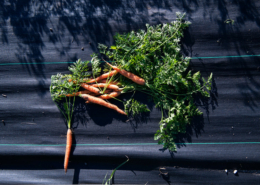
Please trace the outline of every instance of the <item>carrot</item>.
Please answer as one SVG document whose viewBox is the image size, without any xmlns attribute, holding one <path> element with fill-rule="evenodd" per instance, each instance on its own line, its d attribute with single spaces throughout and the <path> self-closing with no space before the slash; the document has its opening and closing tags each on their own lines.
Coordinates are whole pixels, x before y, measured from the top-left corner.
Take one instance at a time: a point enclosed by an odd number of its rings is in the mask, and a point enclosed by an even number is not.
<svg viewBox="0 0 260 185">
<path fill-rule="evenodd" d="M 100 96 L 99 97 L 99 98 L 104 99 L 111 99 L 111 98 L 119 96 L 121 93 L 120 91 L 116 92 L 113 92 L 109 94 L 104 94 Z"/>
<path fill-rule="evenodd" d="M 109 80 L 104 79 L 98 82 L 103 83 L 108 83 L 113 85 L 117 85 L 119 83 L 114 81 L 109 82 Z"/>
<path fill-rule="evenodd" d="M 97 83 L 99 84 L 94 84 L 90 86 L 96 87 L 100 87 L 104 88 L 105 87 L 109 89 L 117 90 L 118 92 L 119 88 L 117 85 L 111 85 L 103 83 Z"/>
<path fill-rule="evenodd" d="M 109 108 L 115 110 L 119 113 L 125 115 L 127 115 L 124 111 L 118 108 L 117 106 L 107 102 L 100 98 L 94 97 L 90 95 L 84 94 L 80 94 L 79 96 L 88 101 L 92 103 L 98 104 Z"/>
<path fill-rule="evenodd" d="M 128 78 L 134 82 L 140 85 L 145 85 L 145 80 L 132 73 L 129 72 L 122 69 L 117 68 L 119 67 L 113 66 L 110 64 L 106 62 L 107 64 L 115 70 L 117 71 L 122 75 Z"/>
<path fill-rule="evenodd" d="M 100 94 L 100 92 L 98 88 L 85 84 L 87 83 L 82 83 L 81 86 L 82 87 L 87 90 L 88 90 L 97 94 Z"/>
<path fill-rule="evenodd" d="M 101 94 L 98 94 L 91 92 L 87 90 L 83 90 L 85 91 L 81 91 L 74 93 L 65 95 L 68 97 L 80 96 L 78 95 L 80 94 L 88 94 L 93 96 L 97 96 Z M 111 93 L 112 90 L 108 89 L 102 93 L 105 94 Z"/>
<path fill-rule="evenodd" d="M 90 94 L 91 92 L 87 90 L 83 90 L 85 91 L 81 91 L 74 93 L 65 95 L 68 97 L 72 97 L 77 96 L 80 94 Z"/>
<path fill-rule="evenodd" d="M 110 89 L 108 89 L 104 91 L 103 94 L 108 94 L 112 92 L 112 90 Z"/>
<path fill-rule="evenodd" d="M 104 74 L 103 74 L 95 79 L 93 79 L 86 83 L 94 83 L 106 78 L 110 77 L 117 74 L 118 72 L 115 70 L 112 71 Z"/>
<path fill-rule="evenodd" d="M 66 149 L 65 153 L 64 166 L 65 174 L 67 171 L 69 159 L 70 154 L 72 145 L 72 130 L 69 128 L 67 132 L 67 138 Z"/>
</svg>

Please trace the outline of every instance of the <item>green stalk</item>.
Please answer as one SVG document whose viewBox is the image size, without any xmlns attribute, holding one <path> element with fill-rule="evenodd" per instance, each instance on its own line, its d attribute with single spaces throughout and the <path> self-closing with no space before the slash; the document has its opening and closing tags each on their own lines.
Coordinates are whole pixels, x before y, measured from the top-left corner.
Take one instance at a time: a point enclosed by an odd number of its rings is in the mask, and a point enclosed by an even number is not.
<svg viewBox="0 0 260 185">
<path fill-rule="evenodd" d="M 126 155 L 127 159 L 126 161 L 122 163 L 113 170 L 108 180 L 107 181 L 106 178 L 107 174 L 105 177 L 103 181 L 104 183 L 105 179 L 106 181 L 105 185 L 110 185 L 110 181 L 111 181 L 116 171 L 117 170 L 122 166 L 129 161 L 128 155 L 127 157 Z"/>
<path fill-rule="evenodd" d="M 68 120 L 66 116 L 62 110 L 60 108 L 56 102 L 54 100 L 54 102 L 60 111 L 63 115 L 65 118 L 67 122 Z"/>
<path fill-rule="evenodd" d="M 74 95 L 73 102 L 73 103 L 70 116 L 70 120 L 68 124 L 68 128 L 70 129 L 71 127 L 71 123 L 74 109 L 75 100 L 75 96 Z"/>
<path fill-rule="evenodd" d="M 169 94 L 174 95 L 187 95 L 192 94 L 202 89 L 206 86 L 206 84 L 204 85 L 200 88 L 196 90 L 192 91 L 188 93 L 182 94 L 177 94 L 169 92 L 168 92 L 161 90 L 157 89 L 158 91 L 162 91 Z"/>
</svg>

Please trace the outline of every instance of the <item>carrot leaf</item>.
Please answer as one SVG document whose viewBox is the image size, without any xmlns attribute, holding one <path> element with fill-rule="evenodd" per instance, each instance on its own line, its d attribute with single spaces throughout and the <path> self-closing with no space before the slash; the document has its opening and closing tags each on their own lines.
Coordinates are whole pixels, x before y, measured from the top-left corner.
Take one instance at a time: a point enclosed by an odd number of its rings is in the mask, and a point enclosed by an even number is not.
<svg viewBox="0 0 260 185">
<path fill-rule="evenodd" d="M 69 71 L 71 71 L 73 76 L 78 79 L 80 79 L 87 78 L 91 76 L 91 74 L 89 70 L 90 70 L 88 64 L 89 66 L 90 61 L 86 61 L 84 62 L 80 60 L 82 59 L 78 59 L 76 62 L 68 67 Z"/>
<path fill-rule="evenodd" d="M 150 112 L 150 111 L 147 107 L 147 105 L 141 103 L 133 99 L 130 99 L 124 103 L 124 105 L 125 111 L 128 116 L 132 116 L 134 117 L 139 114 L 142 113 L 146 112 Z"/>
</svg>

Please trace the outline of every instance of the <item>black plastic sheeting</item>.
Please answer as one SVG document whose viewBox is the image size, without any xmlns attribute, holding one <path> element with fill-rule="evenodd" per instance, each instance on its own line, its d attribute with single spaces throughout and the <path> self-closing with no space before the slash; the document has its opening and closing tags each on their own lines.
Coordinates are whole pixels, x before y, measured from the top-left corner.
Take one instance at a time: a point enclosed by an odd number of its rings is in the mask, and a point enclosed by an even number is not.
<svg viewBox="0 0 260 185">
<path fill-rule="evenodd" d="M 0 22 L 1 36 L 0 59 L 0 117 L 3 121 L 0 126 L 0 184 L 69 184 L 74 183 L 89 184 L 102 183 L 106 173 L 110 174 L 115 167 L 126 160 L 126 154 L 131 160 L 116 172 L 113 183 L 120 184 L 254 184 L 260 184 L 260 116 L 259 112 L 260 66 L 259 57 L 238 57 L 242 55 L 260 55 L 260 3 L 256 0 L 204 0 L 137 0 L 81 0 L 42 0 L 38 1 L 24 0 L 0 1 Z M 86 105 L 78 99 L 74 127 L 75 135 L 73 153 L 70 159 L 68 174 L 64 174 L 63 165 L 65 146 L 66 126 L 61 114 L 51 99 L 49 89 L 51 75 L 59 73 L 69 73 L 67 67 L 79 58 L 89 60 L 92 53 L 97 51 L 97 43 L 103 43 L 109 45 L 113 44 L 113 35 L 118 32 L 122 33 L 145 28 L 146 22 L 152 25 L 174 21 L 177 11 L 188 13 L 185 19 L 193 22 L 183 38 L 183 51 L 185 55 L 193 57 L 190 67 L 195 71 L 200 70 L 205 77 L 214 72 L 214 86 L 211 99 L 206 101 L 196 97 L 197 104 L 204 113 L 203 117 L 197 117 L 187 129 L 187 133 L 178 137 L 178 150 L 175 154 L 165 150 L 153 140 L 153 136 L 158 127 L 161 115 L 158 110 L 148 103 L 151 113 L 142 120 L 129 120 L 113 111 L 96 105 Z M 145 94 L 137 94 L 137 99 L 147 103 Z M 165 167 L 168 175 L 159 174 L 160 167 Z M 223 22 L 228 19 L 235 20 L 233 25 Z M 238 170 L 238 174 L 234 175 L 232 170 Z M 228 174 L 224 173 L 226 169 L 230 170 Z M 222 56 L 239 56 L 237 57 L 220 57 Z"/>
</svg>

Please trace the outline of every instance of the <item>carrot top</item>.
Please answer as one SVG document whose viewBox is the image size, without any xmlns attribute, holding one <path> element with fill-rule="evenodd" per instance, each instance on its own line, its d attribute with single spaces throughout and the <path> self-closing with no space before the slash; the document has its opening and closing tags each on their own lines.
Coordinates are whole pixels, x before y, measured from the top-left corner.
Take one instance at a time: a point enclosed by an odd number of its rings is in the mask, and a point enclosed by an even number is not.
<svg viewBox="0 0 260 185">
<path fill-rule="evenodd" d="M 192 117 L 201 113 L 194 104 L 193 97 L 193 93 L 199 93 L 208 98 L 211 87 L 212 74 L 207 80 L 201 77 L 200 72 L 194 73 L 188 69 L 190 59 L 182 57 L 180 42 L 184 29 L 189 26 L 190 22 L 182 20 L 184 16 L 178 13 L 177 18 L 174 22 L 155 26 L 146 25 L 146 31 L 142 30 L 135 32 L 133 31 L 127 34 L 119 34 L 115 35 L 115 45 L 109 48 L 104 45 L 100 44 L 99 47 L 101 53 L 114 62 L 108 65 L 121 74 L 119 81 L 123 88 L 123 93 L 139 91 L 145 93 L 152 100 L 156 107 L 160 109 L 162 113 L 160 124 L 160 128 L 156 133 L 154 138 L 166 148 L 173 151 L 176 150 L 174 139 L 179 132 L 186 132 L 186 126 L 190 121 Z M 128 100 L 125 104 L 125 111 L 129 110 L 133 115 L 146 109 L 136 101 Z"/>
</svg>

